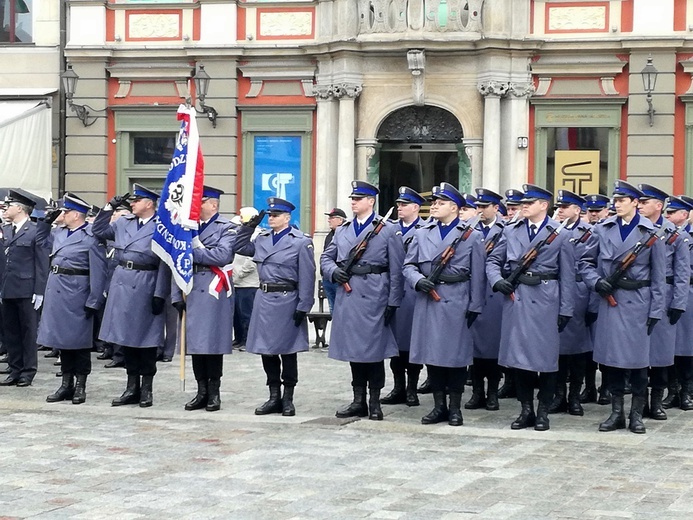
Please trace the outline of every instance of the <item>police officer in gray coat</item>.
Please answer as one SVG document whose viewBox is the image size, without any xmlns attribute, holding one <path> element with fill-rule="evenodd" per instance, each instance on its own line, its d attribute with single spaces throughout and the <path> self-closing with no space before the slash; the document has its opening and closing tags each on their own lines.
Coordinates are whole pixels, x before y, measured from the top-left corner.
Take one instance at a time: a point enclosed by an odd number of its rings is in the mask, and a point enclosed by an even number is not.
<svg viewBox="0 0 693 520">
<path fill-rule="evenodd" d="M 668 384 L 668 375 L 671 368 L 673 370 L 676 345 L 676 324 L 687 309 L 691 273 L 690 266 L 690 253 L 687 241 L 672 223 L 664 218 L 663 209 L 668 196 L 663 190 L 648 184 L 639 184 L 638 189 L 643 193 L 638 209 L 640 216 L 649 219 L 657 229 L 663 227 L 667 230 L 663 240 L 666 247 L 666 287 L 665 302 L 667 317 L 659 322 L 654 328 L 651 339 L 649 378 L 652 390 L 648 416 L 655 420 L 667 420 L 667 415 L 663 408 L 663 397 Z"/>
<path fill-rule="evenodd" d="M 381 404 L 406 404 L 410 406 L 419 406 L 417 387 L 420 372 L 424 366 L 410 362 L 409 357 L 414 308 L 416 298 L 415 291 L 405 284 L 401 304 L 392 322 L 392 326 L 400 354 L 390 359 L 390 367 L 393 373 L 394 385 L 393 390 L 381 400 Z M 420 208 L 426 202 L 424 198 L 411 188 L 403 186 L 398 189 L 399 196 L 396 200 L 398 215 L 398 221 L 402 234 L 402 238 L 405 254 L 414 237 L 416 230 L 423 226 L 423 222 L 419 216 Z"/>
<path fill-rule="evenodd" d="M 257 265 L 260 285 L 255 297 L 246 344 L 246 351 L 261 355 L 269 389 L 269 399 L 254 411 L 258 415 L 280 413 L 284 416 L 295 416 L 294 389 L 298 381 L 297 353 L 309 349 L 306 316 L 314 304 L 315 272 L 314 246 L 311 238 L 290 225 L 291 213 L 296 208 L 291 202 L 277 197 L 269 197 L 267 203 L 270 230 L 264 230 L 251 242 L 253 232 L 264 216 L 264 211 L 239 228 L 235 248 L 238 253 L 247 256 L 252 256 Z M 283 383 L 284 389 L 283 396 L 280 389 Z"/>
<path fill-rule="evenodd" d="M 148 407 L 153 405 L 152 385 L 156 369 L 157 348 L 164 343 L 164 307 L 166 298 L 170 295 L 171 274 L 169 269 L 151 249 L 152 238 L 158 220 L 156 212 L 157 193 L 139 184 L 133 184 L 133 193 L 130 199 L 133 214 L 124 216 L 114 222 L 110 222 L 114 207 L 118 207 L 125 197 L 116 196 L 99 212 L 93 224 L 93 232 L 100 240 L 113 240 L 119 260 L 111 280 L 101 331 L 99 337 L 104 341 L 124 346 L 124 353 L 127 376 L 127 386 L 123 394 L 112 402 L 113 406 L 139 403 L 140 407 Z"/>
<path fill-rule="evenodd" d="M 405 261 L 404 274 L 408 285 L 417 291 L 413 319 L 411 361 L 426 364 L 434 398 L 434 409 L 420 420 L 424 424 L 433 424 L 446 421 L 452 426 L 462 426 L 461 397 L 466 379 L 467 365 L 472 363 L 473 347 L 472 335 L 469 329 L 483 309 L 486 283 L 484 270 L 485 256 L 481 233 L 466 226 L 458 216 L 460 208 L 466 204 L 464 197 L 449 183 L 444 182 L 432 188 L 431 216 L 438 221 L 428 223 L 415 232 L 414 238 L 408 249 Z M 459 238 L 452 255 L 443 268 L 437 281 L 429 279 L 432 272 L 441 261 L 445 252 Z M 449 408 L 446 400 L 446 387 L 450 395 Z M 439 300 L 433 299 L 437 293 Z"/>
<path fill-rule="evenodd" d="M 43 345 L 60 350 L 62 369 L 62 383 L 56 392 L 46 397 L 48 402 L 71 400 L 74 405 L 84 403 L 86 399 L 86 380 L 91 371 L 91 352 L 93 341 L 95 316 L 105 301 L 104 293 L 107 277 L 107 263 L 104 246 L 94 235 L 90 226 L 86 221 L 86 216 L 92 206 L 74 195 L 64 195 L 62 208 L 49 211 L 43 220 L 38 222 L 37 240 L 51 250 L 51 266 L 46 289 L 44 306 L 38 332 L 38 342 Z M 62 213 L 62 226 L 51 230 L 51 223 Z"/>
<path fill-rule="evenodd" d="M 662 240 L 655 240 L 651 247 L 645 247 L 622 277 L 613 286 L 608 279 L 618 268 L 622 260 L 635 249 L 636 245 L 646 243 L 656 230 L 651 221 L 639 215 L 637 210 L 639 201 L 643 194 L 638 188 L 624 181 L 616 181 L 613 193 L 616 215 L 607 219 L 595 228 L 579 263 L 579 271 L 586 283 L 603 297 L 600 305 L 594 344 L 594 359 L 608 371 L 608 382 L 612 398 L 612 413 L 599 427 L 599 431 L 612 431 L 625 428 L 624 395 L 628 370 L 633 394 L 629 428 L 634 433 L 646 433 L 646 428 L 642 421 L 647 385 L 647 368 L 650 363 L 650 345 L 651 335 L 657 323 L 665 316 L 666 304 L 666 247 Z M 610 304 L 608 297 L 613 297 L 615 305 Z"/>
<path fill-rule="evenodd" d="M 184 405 L 185 410 L 196 410 L 204 408 L 208 411 L 218 411 L 221 405 L 220 386 L 223 369 L 223 354 L 232 354 L 232 332 L 234 300 L 230 267 L 234 256 L 235 226 L 227 219 L 219 215 L 219 203 L 223 190 L 204 185 L 200 213 L 200 223 L 198 231 L 199 244 L 193 251 L 193 288 L 185 301 L 179 287 L 173 281 L 171 302 L 181 315 L 185 310 L 187 322 L 191 325 L 186 328 L 186 352 L 191 355 L 194 375 L 197 382 L 197 392 L 194 398 Z"/>
<path fill-rule="evenodd" d="M 503 312 L 499 364 L 515 369 L 517 397 L 521 404 L 521 413 L 511 425 L 511 429 L 521 429 L 534 425 L 536 431 L 549 430 L 548 410 L 553 396 L 559 356 L 559 334 L 565 328 L 573 314 L 575 278 L 575 264 L 568 233 L 561 233 L 549 244 L 542 247 L 528 271 L 519 277 L 517 287 L 506 278 L 505 273 L 513 273 L 528 252 L 541 243 L 560 227 L 559 223 L 547 216 L 552 193 L 538 186 L 526 184 L 523 188 L 522 211 L 523 221 L 506 226 L 503 237 L 488 258 L 486 271 L 492 288 L 506 295 Z M 533 402 L 536 372 L 539 373 L 539 403 L 535 417 Z"/>
<path fill-rule="evenodd" d="M 37 311 L 41 307 L 47 278 L 49 250 L 36 240 L 36 224 L 29 217 L 35 205 L 31 194 L 21 189 L 11 190 L 6 198 L 7 207 L 3 217 L 10 222 L 2 228 L 2 246 L 4 262 L 0 280 L 0 296 L 3 302 L 4 341 L 7 345 L 9 374 L 0 386 L 30 386 L 37 371 Z"/>
<path fill-rule="evenodd" d="M 386 221 L 379 233 L 370 240 L 364 254 L 349 273 L 345 268 L 351 252 L 378 226 L 380 219 L 374 211 L 378 188 L 364 181 L 352 181 L 351 206 L 354 218 L 346 222 L 336 230 L 334 239 L 321 255 L 321 273 L 341 285 L 337 290 L 329 352 L 330 358 L 349 362 L 352 374 L 353 402 L 346 407 L 336 412 L 338 418 L 369 416 L 370 420 L 383 420 L 380 400 L 380 392 L 385 383 L 384 359 L 397 356 L 398 348 L 390 323 L 401 303 L 403 291 L 402 270 L 404 255 L 400 226 Z M 370 402 L 366 405 L 366 384 L 370 391 Z M 351 290 L 347 292 L 346 283 Z"/>
<path fill-rule="evenodd" d="M 470 399 L 465 405 L 465 409 L 475 409 L 484 408 L 491 411 L 499 410 L 498 392 L 501 375 L 501 369 L 498 363 L 500 344 L 503 303 L 503 295 L 493 291 L 490 285 L 486 284 L 485 303 L 481 314 L 471 327 L 471 331 L 474 343 L 474 358 L 472 372 L 473 393 Z M 501 196 L 493 191 L 483 188 L 476 188 L 477 206 L 480 210 L 480 221 L 475 228 L 481 232 L 485 255 L 490 254 L 501 239 L 504 227 L 499 212 L 501 205 Z M 485 391 L 485 379 L 489 385 Z"/>
</svg>

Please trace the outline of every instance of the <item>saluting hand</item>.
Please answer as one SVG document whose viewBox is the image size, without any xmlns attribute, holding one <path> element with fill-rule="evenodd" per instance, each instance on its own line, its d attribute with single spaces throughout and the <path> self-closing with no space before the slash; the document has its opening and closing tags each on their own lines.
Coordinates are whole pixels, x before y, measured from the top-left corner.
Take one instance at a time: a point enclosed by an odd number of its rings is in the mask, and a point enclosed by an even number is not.
<svg viewBox="0 0 693 520">
<path fill-rule="evenodd" d="M 243 226 L 254 228 L 255 228 L 260 224 L 264 217 L 267 211 L 263 210 L 261 211 L 260 211 L 258 215 L 252 217 L 247 221 L 249 222 L 244 223 Z"/>
<path fill-rule="evenodd" d="M 298 328 L 303 322 L 306 317 L 307 313 L 303 311 L 296 310 L 293 315 L 294 325 Z"/>
<path fill-rule="evenodd" d="M 43 219 L 43 221 L 47 224 L 52 225 L 53 223 L 58 217 L 61 213 L 61 209 L 52 209 L 48 211 L 47 211 Z"/>
<path fill-rule="evenodd" d="M 129 192 L 121 196 L 117 195 L 112 198 L 109 202 L 109 204 L 113 210 L 114 210 L 130 197 Z"/>
<path fill-rule="evenodd" d="M 654 327 L 655 327 L 659 320 L 658 318 L 648 318 L 647 323 L 647 335 L 650 336 L 653 331 Z"/>
</svg>

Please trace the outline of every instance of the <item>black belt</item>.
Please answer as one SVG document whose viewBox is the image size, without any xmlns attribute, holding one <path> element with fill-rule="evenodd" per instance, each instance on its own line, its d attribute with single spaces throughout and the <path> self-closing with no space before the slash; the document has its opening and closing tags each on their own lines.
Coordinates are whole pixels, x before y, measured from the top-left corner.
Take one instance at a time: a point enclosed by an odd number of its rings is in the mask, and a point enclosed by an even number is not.
<svg viewBox="0 0 693 520">
<path fill-rule="evenodd" d="M 443 284 L 452 284 L 457 283 L 466 282 L 470 280 L 470 274 L 465 272 L 454 275 L 444 275 L 442 274 L 439 276 L 438 283 Z"/>
<path fill-rule="evenodd" d="M 295 291 L 297 288 L 297 282 L 291 282 L 289 283 L 259 283 L 259 289 L 263 292 L 267 293 L 278 292 L 286 292 Z"/>
<path fill-rule="evenodd" d="M 352 267 L 351 272 L 352 275 L 382 274 L 389 271 L 389 268 L 387 266 L 367 265 L 357 265 Z"/>
<path fill-rule="evenodd" d="M 667 276 L 666 279 L 666 283 L 670 285 L 674 285 L 674 276 Z"/>
<path fill-rule="evenodd" d="M 77 269 L 65 268 L 57 266 L 51 266 L 51 273 L 64 275 L 85 276 L 89 275 L 90 271 L 87 269 Z"/>
<path fill-rule="evenodd" d="M 651 280 L 634 280 L 626 278 L 621 278 L 616 282 L 616 286 L 621 289 L 628 290 L 638 290 L 638 289 L 651 286 Z"/>
<path fill-rule="evenodd" d="M 158 265 L 152 264 L 140 264 L 130 261 L 125 261 L 121 260 L 118 264 L 122 267 L 129 270 L 150 271 L 158 270 Z"/>
<path fill-rule="evenodd" d="M 690 279 L 690 285 L 693 285 L 693 275 Z"/>
<path fill-rule="evenodd" d="M 199 264 L 194 264 L 193 267 L 193 271 L 194 273 L 207 272 L 211 272 L 211 266 Z"/>
<path fill-rule="evenodd" d="M 534 286 L 539 285 L 542 281 L 553 280 L 558 280 L 559 278 L 558 273 L 545 273 L 529 272 L 529 271 L 519 276 L 518 281 L 519 283 L 530 286 Z"/>
</svg>

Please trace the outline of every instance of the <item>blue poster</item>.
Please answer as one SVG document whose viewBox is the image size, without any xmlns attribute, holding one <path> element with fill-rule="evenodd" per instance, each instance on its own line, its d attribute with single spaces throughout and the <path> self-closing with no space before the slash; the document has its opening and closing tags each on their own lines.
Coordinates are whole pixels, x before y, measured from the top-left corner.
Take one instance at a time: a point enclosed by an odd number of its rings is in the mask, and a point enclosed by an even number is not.
<svg viewBox="0 0 693 520">
<path fill-rule="evenodd" d="M 291 224 L 300 228 L 301 188 L 301 136 L 254 136 L 254 195 L 253 204 L 258 210 L 266 208 L 266 198 L 274 196 L 288 200 L 295 205 L 297 209 L 292 214 Z"/>
</svg>

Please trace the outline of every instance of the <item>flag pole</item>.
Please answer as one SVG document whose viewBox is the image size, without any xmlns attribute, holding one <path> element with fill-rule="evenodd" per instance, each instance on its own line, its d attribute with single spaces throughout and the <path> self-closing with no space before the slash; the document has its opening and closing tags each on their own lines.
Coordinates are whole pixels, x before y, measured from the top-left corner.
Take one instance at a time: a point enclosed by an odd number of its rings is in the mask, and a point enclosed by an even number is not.
<svg viewBox="0 0 693 520">
<path fill-rule="evenodd" d="M 179 329 L 180 349 L 180 367 L 179 372 L 181 388 L 181 391 L 185 392 L 185 376 L 186 354 L 186 319 L 187 313 L 184 309 L 179 320 Z M 183 302 L 186 302 L 186 295 L 183 293 Z"/>
</svg>

